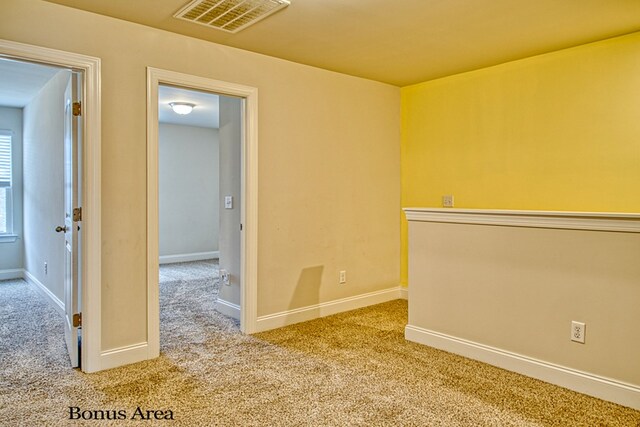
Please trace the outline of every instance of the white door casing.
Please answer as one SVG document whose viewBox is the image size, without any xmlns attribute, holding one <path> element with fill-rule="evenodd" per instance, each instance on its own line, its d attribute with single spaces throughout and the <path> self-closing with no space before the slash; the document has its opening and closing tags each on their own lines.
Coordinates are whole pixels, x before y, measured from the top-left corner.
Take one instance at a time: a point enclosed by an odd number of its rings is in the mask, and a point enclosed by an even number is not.
<svg viewBox="0 0 640 427">
<path fill-rule="evenodd" d="M 82 241 L 79 255 L 81 262 L 79 283 L 81 287 L 82 301 L 81 311 L 83 315 L 82 324 L 83 338 L 82 357 L 82 370 L 86 372 L 95 372 L 103 369 L 101 361 L 101 147 L 101 62 L 99 58 L 6 40 L 0 39 L 0 57 L 57 66 L 82 72 L 83 76 L 82 89 L 82 108 L 83 126 L 81 130 L 82 150 L 80 162 L 82 166 L 81 183 L 81 194 L 85 195 L 83 202 Z"/>
<path fill-rule="evenodd" d="M 147 264 L 147 294 L 148 298 L 147 311 L 147 358 L 154 358 L 159 356 L 159 269 L 158 184 L 158 87 L 162 84 L 243 98 L 245 107 L 244 116 L 244 136 L 242 150 L 241 222 L 243 226 L 241 241 L 240 328 L 243 333 L 249 334 L 257 331 L 257 254 L 258 218 L 258 89 L 252 87 L 160 69 L 148 67 L 147 72 Z"/>
</svg>

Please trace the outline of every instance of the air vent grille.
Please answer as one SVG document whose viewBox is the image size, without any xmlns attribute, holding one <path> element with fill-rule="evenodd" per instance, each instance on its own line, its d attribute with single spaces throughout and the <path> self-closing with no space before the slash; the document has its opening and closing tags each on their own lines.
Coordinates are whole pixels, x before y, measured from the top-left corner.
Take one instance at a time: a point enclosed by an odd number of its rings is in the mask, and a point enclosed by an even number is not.
<svg viewBox="0 0 640 427">
<path fill-rule="evenodd" d="M 290 0 L 194 0 L 175 14 L 174 17 L 203 25 L 232 33 L 238 32 L 245 28 L 286 7 L 290 4 Z"/>
</svg>

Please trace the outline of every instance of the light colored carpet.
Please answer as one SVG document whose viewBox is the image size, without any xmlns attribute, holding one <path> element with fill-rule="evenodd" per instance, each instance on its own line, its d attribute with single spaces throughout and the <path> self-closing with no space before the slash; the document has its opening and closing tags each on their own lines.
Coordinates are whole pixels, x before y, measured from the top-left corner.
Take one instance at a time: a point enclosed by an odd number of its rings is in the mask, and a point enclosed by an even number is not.
<svg viewBox="0 0 640 427">
<path fill-rule="evenodd" d="M 216 266 L 184 266 L 188 272 L 165 271 L 161 288 L 161 358 L 94 374 L 86 374 L 69 368 L 59 317 L 30 286 L 22 281 L 0 282 L 0 425 L 88 425 L 268 426 L 640 426 L 640 412 L 589 397 L 464 358 L 405 341 L 402 333 L 407 317 L 406 301 L 395 301 L 252 336 L 240 335 L 237 323 L 213 311 L 218 284 L 194 272 L 201 267 L 206 273 Z M 137 408 L 173 410 L 174 421 L 68 421 L 68 406 L 77 406 L 84 410 L 124 410 L 129 418 Z"/>
</svg>

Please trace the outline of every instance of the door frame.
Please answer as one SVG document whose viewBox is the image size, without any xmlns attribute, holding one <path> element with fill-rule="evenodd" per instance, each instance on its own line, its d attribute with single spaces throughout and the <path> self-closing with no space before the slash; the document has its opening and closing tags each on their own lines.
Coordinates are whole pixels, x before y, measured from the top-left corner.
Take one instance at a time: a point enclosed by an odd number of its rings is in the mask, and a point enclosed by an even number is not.
<svg viewBox="0 0 640 427">
<path fill-rule="evenodd" d="M 244 98 L 244 134 L 242 152 L 241 222 L 243 226 L 241 237 L 240 320 L 240 328 L 243 333 L 249 334 L 257 331 L 257 291 L 258 187 L 258 92 L 257 88 L 151 67 L 147 67 L 147 276 L 148 315 L 147 330 L 148 359 L 159 356 L 159 260 L 158 163 L 158 87 L 162 84 L 238 97 Z"/>
<path fill-rule="evenodd" d="M 101 62 L 99 58 L 32 45 L 0 39 L 0 57 L 62 67 L 83 72 L 83 90 L 81 102 L 83 107 L 82 148 L 82 166 L 81 189 L 83 196 L 81 261 L 80 272 L 80 286 L 82 297 L 80 309 L 82 314 L 82 338 L 81 369 L 87 373 L 101 370 Z"/>
</svg>

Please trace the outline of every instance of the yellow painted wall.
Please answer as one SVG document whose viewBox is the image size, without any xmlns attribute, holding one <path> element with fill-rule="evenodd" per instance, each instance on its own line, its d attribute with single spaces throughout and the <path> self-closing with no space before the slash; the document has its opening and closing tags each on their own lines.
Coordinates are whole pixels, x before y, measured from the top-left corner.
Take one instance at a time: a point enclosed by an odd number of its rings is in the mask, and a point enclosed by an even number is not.
<svg viewBox="0 0 640 427">
<path fill-rule="evenodd" d="M 406 87 L 401 90 L 402 120 L 402 207 L 440 207 L 442 194 L 454 194 L 456 208 L 640 212 L 640 32 L 629 35 Z M 407 284 L 407 245 L 406 222 L 403 218 L 401 282 Z"/>
</svg>

